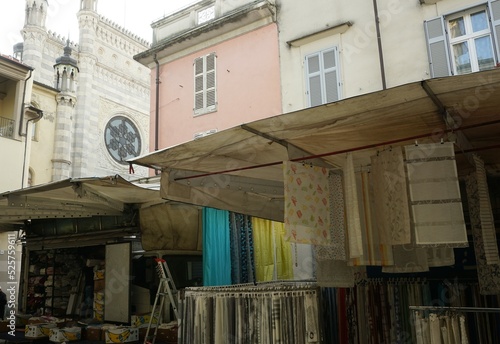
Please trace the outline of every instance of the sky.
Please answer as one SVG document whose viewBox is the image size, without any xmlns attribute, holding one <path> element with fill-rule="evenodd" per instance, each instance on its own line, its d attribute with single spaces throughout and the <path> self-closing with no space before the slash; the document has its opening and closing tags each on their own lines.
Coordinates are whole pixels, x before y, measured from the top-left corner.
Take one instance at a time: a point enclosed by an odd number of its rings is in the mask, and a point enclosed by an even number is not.
<svg viewBox="0 0 500 344">
<path fill-rule="evenodd" d="M 195 3 L 200 0 L 98 0 L 97 9 L 98 13 L 110 19 L 119 25 L 150 42 L 152 41 L 152 31 L 150 24 L 154 21 Z M 20 32 L 24 24 L 26 0 L 0 0 L 0 53 L 7 55 L 12 55 L 13 45 L 22 41 Z M 80 0 L 48 0 L 49 5 L 46 23 L 46 28 L 64 37 L 69 37 L 71 41 L 78 41 L 78 26 L 76 14 L 79 8 Z"/>
</svg>

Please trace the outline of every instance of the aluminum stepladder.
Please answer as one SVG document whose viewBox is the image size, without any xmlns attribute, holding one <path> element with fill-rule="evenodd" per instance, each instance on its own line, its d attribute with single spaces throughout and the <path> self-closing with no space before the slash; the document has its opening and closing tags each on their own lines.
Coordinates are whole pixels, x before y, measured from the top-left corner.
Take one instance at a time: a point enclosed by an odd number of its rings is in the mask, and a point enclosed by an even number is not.
<svg viewBox="0 0 500 344">
<path fill-rule="evenodd" d="M 160 277 L 160 281 L 148 325 L 144 339 L 144 344 L 154 344 L 156 338 L 158 327 L 162 322 L 165 301 L 165 297 L 168 296 L 176 319 L 179 319 L 176 295 L 177 297 L 177 291 L 167 264 L 165 260 L 161 258 L 154 258 L 157 264 L 156 269 Z M 154 330 L 154 334 L 150 338 L 149 334 L 154 318 L 158 313 L 157 324 Z"/>
</svg>

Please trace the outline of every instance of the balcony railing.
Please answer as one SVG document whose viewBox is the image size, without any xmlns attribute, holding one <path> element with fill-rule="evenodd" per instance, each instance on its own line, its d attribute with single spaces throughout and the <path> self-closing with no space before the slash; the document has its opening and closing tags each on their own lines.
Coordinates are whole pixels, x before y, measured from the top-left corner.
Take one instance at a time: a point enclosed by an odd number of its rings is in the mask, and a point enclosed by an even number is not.
<svg viewBox="0 0 500 344">
<path fill-rule="evenodd" d="M 10 138 L 13 139 L 14 135 L 15 121 L 11 119 L 5 118 L 0 116 L 0 137 Z"/>
</svg>

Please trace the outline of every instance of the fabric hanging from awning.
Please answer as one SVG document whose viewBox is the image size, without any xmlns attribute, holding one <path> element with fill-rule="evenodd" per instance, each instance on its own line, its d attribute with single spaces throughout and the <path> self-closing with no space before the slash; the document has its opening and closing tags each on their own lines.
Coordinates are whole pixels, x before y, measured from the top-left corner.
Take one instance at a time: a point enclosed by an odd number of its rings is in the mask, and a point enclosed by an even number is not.
<svg viewBox="0 0 500 344">
<path fill-rule="evenodd" d="M 440 144 L 424 144 L 405 146 L 407 168 L 410 198 L 415 235 L 415 244 L 419 246 L 431 246 L 464 247 L 468 246 L 467 234 L 464 219 L 453 144 L 448 142 Z"/>
<path fill-rule="evenodd" d="M 375 212 L 373 193 L 373 182 L 371 175 L 368 171 L 360 171 L 355 174 L 358 197 L 358 208 L 360 216 L 361 236 L 361 246 L 362 250 L 360 256 L 351 258 L 350 264 L 355 266 L 366 265 L 384 266 L 393 265 L 394 263 L 391 245 L 382 242 L 380 235 L 382 229 L 377 226 L 376 218 L 378 214 Z"/>
<path fill-rule="evenodd" d="M 496 231 L 492 210 L 486 173 L 485 174 L 484 162 L 479 157 L 475 155 L 474 160 L 476 171 L 475 175 L 477 184 L 477 189 L 479 200 L 479 217 L 484 247 L 485 258 L 487 264 L 500 264 Z"/>
<path fill-rule="evenodd" d="M 410 216 L 408 203 L 407 186 L 407 180 L 405 171 L 403 154 L 400 147 L 394 147 L 383 151 L 371 157 L 371 165 L 370 170 L 373 188 L 373 202 L 375 206 L 377 226 L 381 242 L 387 245 L 399 245 L 411 243 L 410 222 Z"/>
<path fill-rule="evenodd" d="M 328 182 L 329 172 L 327 168 L 285 161 L 283 164 L 285 197 L 285 240 L 297 243 L 319 245 L 326 241 L 330 241 L 330 226 L 329 213 L 330 209 L 329 198 L 330 191 Z"/>
<path fill-rule="evenodd" d="M 330 173 L 329 179 L 330 201 L 330 241 L 321 243 L 314 246 L 314 254 L 317 260 L 336 260 L 347 261 L 346 241 L 346 236 L 344 196 L 342 176 L 337 173 Z"/>
<path fill-rule="evenodd" d="M 500 99 L 494 96 L 495 90 L 500 89 L 500 69 L 487 71 L 415 82 L 314 107 L 270 117 L 217 132 L 199 139 L 150 153 L 129 162 L 162 170 L 161 196 L 166 199 L 223 209 L 277 221 L 284 221 L 282 161 L 304 162 L 335 169 L 342 169 L 346 152 L 354 152 L 354 167 L 369 166 L 371 157 L 377 152 L 392 147 L 401 147 L 419 140 L 421 144 L 456 138 L 455 149 L 462 154 L 457 155 L 457 166 L 461 176 L 465 176 L 471 167 L 468 158 L 468 152 L 479 152 L 489 174 L 500 169 L 500 122 L 499 117 Z M 477 94 L 481 94 L 481 102 L 475 103 Z M 473 109 L 467 104 L 478 104 Z"/>
<path fill-rule="evenodd" d="M 359 203 L 355 172 L 353 161 L 352 153 L 348 153 L 346 156 L 343 172 L 344 172 L 344 188 L 345 196 L 346 216 L 346 220 L 349 248 L 349 258 L 360 258 L 363 254 L 362 240 L 361 216 L 359 208 Z"/>
<path fill-rule="evenodd" d="M 474 249 L 480 293 L 484 295 L 495 295 L 500 293 L 500 263 L 488 264 L 486 251 L 486 247 L 492 245 L 497 245 L 496 241 L 493 243 L 488 241 L 488 237 L 485 238 L 481 225 L 481 206 L 483 194 L 479 191 L 479 184 L 478 179 L 480 179 L 482 174 L 474 172 L 469 174 L 466 179 L 466 189 L 469 208 Z"/>
</svg>

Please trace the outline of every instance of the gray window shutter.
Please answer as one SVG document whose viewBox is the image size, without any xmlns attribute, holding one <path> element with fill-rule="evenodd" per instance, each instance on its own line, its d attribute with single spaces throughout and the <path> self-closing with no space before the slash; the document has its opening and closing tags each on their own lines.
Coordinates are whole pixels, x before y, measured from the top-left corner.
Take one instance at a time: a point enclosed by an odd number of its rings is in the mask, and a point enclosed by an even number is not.
<svg viewBox="0 0 500 344">
<path fill-rule="evenodd" d="M 441 17 L 424 22 L 425 33 L 427 41 L 431 77 L 442 77 L 451 75 L 451 70 L 448 45 L 446 35 L 444 19 Z"/>
<path fill-rule="evenodd" d="M 309 104 L 311 107 L 323 104 L 322 97 L 321 79 L 320 72 L 321 74 L 320 58 L 320 54 L 318 53 L 306 57 L 307 75 L 308 88 Z"/>
<path fill-rule="evenodd" d="M 323 63 L 325 83 L 325 93 L 326 103 L 333 102 L 339 100 L 339 82 L 337 72 L 338 72 L 337 63 L 337 53 L 336 48 L 334 49 L 323 52 Z"/>
<path fill-rule="evenodd" d="M 194 84 L 195 82 L 195 98 L 194 111 L 199 110 L 204 108 L 204 67 L 203 69 L 204 62 L 202 57 L 200 58 L 196 58 L 194 63 L 195 77 Z"/>
<path fill-rule="evenodd" d="M 489 0 L 489 7 L 491 18 L 493 39 L 495 47 L 496 58 L 496 62 L 499 63 L 500 61 L 500 0 Z"/>
<path fill-rule="evenodd" d="M 211 53 L 213 54 L 208 55 L 206 59 L 206 106 L 208 110 L 214 110 L 216 103 L 216 66 L 215 61 L 216 57 L 215 53 Z"/>
<path fill-rule="evenodd" d="M 338 62 L 337 49 L 333 48 L 306 56 L 306 70 L 307 88 L 309 104 L 311 107 L 339 100 L 340 96 L 340 92 L 338 70 Z"/>
</svg>

